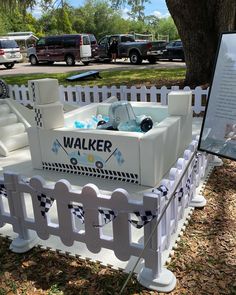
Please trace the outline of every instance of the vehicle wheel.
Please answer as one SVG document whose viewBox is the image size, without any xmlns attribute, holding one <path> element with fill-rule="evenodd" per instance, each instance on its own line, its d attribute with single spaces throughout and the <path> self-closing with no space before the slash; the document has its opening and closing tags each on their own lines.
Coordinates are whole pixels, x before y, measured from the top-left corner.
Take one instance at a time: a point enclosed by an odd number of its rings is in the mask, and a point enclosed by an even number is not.
<svg viewBox="0 0 236 295">
<path fill-rule="evenodd" d="M 89 61 L 83 61 L 83 63 L 85 66 L 89 65 Z"/>
<path fill-rule="evenodd" d="M 8 63 L 3 65 L 8 69 L 10 69 L 14 67 L 14 63 Z"/>
<path fill-rule="evenodd" d="M 153 122 L 151 118 L 146 118 L 141 122 L 140 127 L 143 132 L 146 132 L 150 130 L 150 128 L 151 130 L 153 126 Z"/>
<path fill-rule="evenodd" d="M 140 55 L 137 51 L 132 51 L 130 54 L 130 60 L 131 64 L 137 64 L 135 65 L 140 64 L 142 63 L 142 59 Z"/>
<path fill-rule="evenodd" d="M 76 158 L 71 158 L 70 161 L 72 165 L 77 165 L 78 162 Z"/>
<path fill-rule="evenodd" d="M 31 65 L 37 65 L 38 64 L 38 60 L 37 60 L 36 56 L 32 55 L 30 57 L 30 61 Z"/>
<path fill-rule="evenodd" d="M 102 125 L 106 124 L 106 121 L 104 120 L 100 120 L 99 122 L 98 120 L 97 127 Z"/>
<path fill-rule="evenodd" d="M 9 97 L 9 88 L 7 84 L 2 80 L 0 80 L 0 99 L 3 99 Z"/>
<path fill-rule="evenodd" d="M 150 57 L 148 60 L 150 64 L 155 64 L 156 62 L 156 58 L 154 57 Z"/>
<path fill-rule="evenodd" d="M 74 66 L 75 64 L 75 58 L 71 55 L 67 55 L 65 59 L 67 65 L 70 66 Z"/>
<path fill-rule="evenodd" d="M 100 161 L 96 161 L 95 164 L 96 167 L 100 169 L 104 168 L 103 167 L 103 163 Z"/>
</svg>

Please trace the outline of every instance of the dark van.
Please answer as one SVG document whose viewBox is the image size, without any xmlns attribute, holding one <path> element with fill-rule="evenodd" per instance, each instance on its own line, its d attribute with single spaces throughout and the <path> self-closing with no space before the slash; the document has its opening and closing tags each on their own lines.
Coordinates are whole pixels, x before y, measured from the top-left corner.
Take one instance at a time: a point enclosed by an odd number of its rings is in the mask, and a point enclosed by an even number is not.
<svg viewBox="0 0 236 295">
<path fill-rule="evenodd" d="M 88 65 L 91 60 L 92 53 L 91 50 L 91 44 L 90 39 L 88 34 L 74 34 L 76 35 L 71 35 L 49 36 L 43 37 L 38 40 L 35 46 L 28 49 L 28 57 L 31 65 L 36 65 L 40 62 L 46 62 L 52 64 L 55 62 L 65 61 L 68 66 L 74 66 L 76 61 L 83 61 L 84 65 Z"/>
</svg>

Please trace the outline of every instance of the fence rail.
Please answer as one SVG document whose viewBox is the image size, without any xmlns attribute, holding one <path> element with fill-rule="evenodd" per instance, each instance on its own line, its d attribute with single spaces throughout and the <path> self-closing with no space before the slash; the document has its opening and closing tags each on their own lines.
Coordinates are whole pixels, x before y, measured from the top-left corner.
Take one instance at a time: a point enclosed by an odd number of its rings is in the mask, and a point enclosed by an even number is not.
<svg viewBox="0 0 236 295">
<path fill-rule="evenodd" d="M 136 101 L 149 102 L 159 102 L 163 105 L 168 105 L 167 96 L 169 92 L 175 90 L 179 90 L 179 86 L 172 86 L 170 89 L 165 86 L 160 88 L 156 88 L 155 86 L 148 88 L 144 86 L 137 88 L 133 86 L 129 88 L 126 86 L 122 86 L 118 87 L 114 86 L 109 87 L 105 86 L 101 87 L 96 86 L 92 87 L 86 86 L 69 86 L 65 87 L 60 85 L 59 89 L 60 99 L 63 104 L 65 102 L 71 104 L 75 104 L 81 106 L 89 104 L 92 102 L 100 102 L 105 100 L 111 96 L 116 96 L 120 100 Z M 183 90 L 187 91 L 191 90 L 193 93 L 193 101 L 192 99 L 193 111 L 198 114 L 205 110 L 206 101 L 209 89 L 203 89 L 199 86 L 194 89 L 189 88 L 191 87 L 186 86 Z M 32 102 L 29 97 L 28 89 L 26 86 L 10 85 L 10 97 L 16 100 L 25 105 L 32 105 Z"/>
<path fill-rule="evenodd" d="M 11 243 L 11 249 L 16 252 L 24 252 L 32 248 L 37 242 L 37 238 L 30 236 L 30 230 L 34 230 L 39 238 L 46 240 L 52 235 L 59 237 L 66 246 L 71 246 L 74 241 L 84 242 L 91 252 L 97 253 L 103 248 L 111 249 L 120 260 L 127 261 L 132 256 L 138 256 L 142 254 L 144 261 L 144 267 L 138 275 L 139 281 L 147 287 L 151 285 L 156 290 L 169 292 L 174 288 L 176 279 L 172 273 L 163 267 L 162 256 L 163 251 L 170 248 L 171 238 L 178 228 L 179 221 L 183 219 L 187 208 L 201 205 L 203 197 L 196 194 L 196 189 L 205 173 L 208 159 L 205 154 L 196 154 L 197 143 L 195 139 L 184 153 L 183 158 L 179 158 L 176 166 L 171 169 L 168 178 L 163 180 L 158 188 L 145 193 L 139 202 L 128 194 L 124 189 L 117 189 L 109 195 L 103 195 L 95 185 L 91 184 L 84 186 L 81 190 L 73 189 L 68 181 L 62 179 L 53 185 L 47 185 L 44 179 L 38 176 L 34 176 L 29 180 L 24 180 L 20 175 L 8 172 L 4 173 L 4 177 L 0 177 L 0 228 L 6 224 L 11 224 L 14 230 L 19 236 Z M 174 197 L 157 227 L 154 231 L 155 225 L 169 198 L 174 193 Z M 139 238 L 138 243 L 134 235 L 134 231 Z M 148 247 L 142 251 L 146 242 Z M 152 240 L 148 239 L 153 231 Z M 179 187 L 175 189 L 179 182 Z"/>
</svg>

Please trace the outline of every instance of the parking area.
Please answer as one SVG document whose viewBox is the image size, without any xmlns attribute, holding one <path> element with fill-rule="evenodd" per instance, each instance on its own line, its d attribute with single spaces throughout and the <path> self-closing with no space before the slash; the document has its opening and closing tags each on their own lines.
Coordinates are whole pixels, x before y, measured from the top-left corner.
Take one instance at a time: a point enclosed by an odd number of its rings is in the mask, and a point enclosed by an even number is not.
<svg viewBox="0 0 236 295">
<path fill-rule="evenodd" d="M 90 63 L 87 67 L 82 64 L 78 63 L 74 66 L 67 66 L 64 62 L 60 62 L 53 64 L 55 65 L 42 64 L 34 66 L 27 62 L 25 63 L 21 63 L 15 64 L 14 68 L 10 69 L 7 69 L 3 66 L 0 67 L 0 75 L 12 75 L 36 73 L 62 73 L 74 71 L 81 71 L 100 70 L 98 71 L 107 70 L 121 70 L 130 69 L 128 70 L 135 69 L 145 69 L 149 68 L 152 69 L 171 68 L 175 68 L 186 67 L 185 63 L 180 61 L 159 61 L 155 64 L 151 64 L 145 60 L 141 65 L 134 65 L 130 64 L 129 60 L 124 60 L 120 59 L 115 63 Z"/>
</svg>

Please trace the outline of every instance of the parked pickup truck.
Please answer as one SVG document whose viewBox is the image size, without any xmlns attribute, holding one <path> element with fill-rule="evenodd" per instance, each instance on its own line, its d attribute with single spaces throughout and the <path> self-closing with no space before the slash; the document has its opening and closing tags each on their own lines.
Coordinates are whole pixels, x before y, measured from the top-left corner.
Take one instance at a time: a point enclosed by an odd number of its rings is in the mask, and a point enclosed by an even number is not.
<svg viewBox="0 0 236 295">
<path fill-rule="evenodd" d="M 110 45 L 114 39 L 118 41 L 118 54 L 117 58 L 129 58 L 132 64 L 141 64 L 143 60 L 147 60 L 151 63 L 154 64 L 164 49 L 167 43 L 166 41 L 135 41 L 133 35 L 115 34 L 117 35 L 108 35 L 102 38 L 98 43 L 98 58 L 101 60 L 111 60 L 111 54 L 109 50 Z"/>
</svg>

